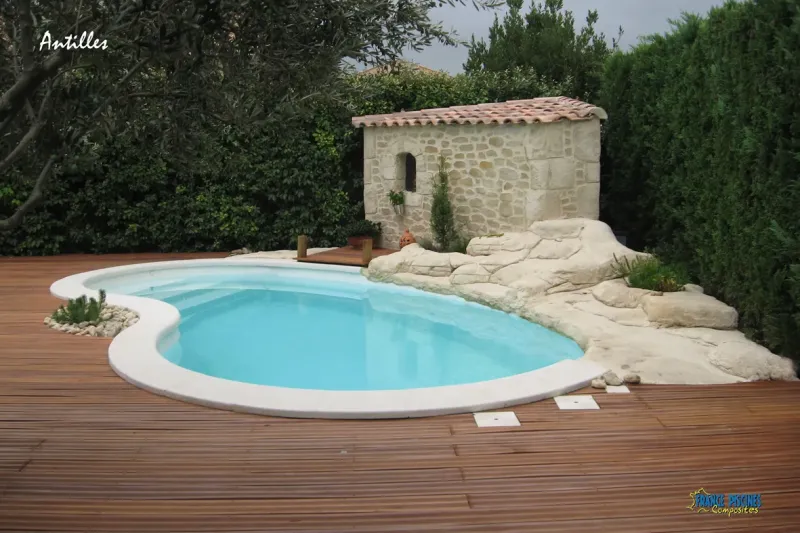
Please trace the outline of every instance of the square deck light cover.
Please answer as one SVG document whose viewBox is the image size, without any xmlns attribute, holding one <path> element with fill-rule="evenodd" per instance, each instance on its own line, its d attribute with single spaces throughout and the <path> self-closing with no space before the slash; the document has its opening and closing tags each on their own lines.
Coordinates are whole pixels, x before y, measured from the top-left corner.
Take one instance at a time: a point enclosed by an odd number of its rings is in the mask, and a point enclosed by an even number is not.
<svg viewBox="0 0 800 533">
<path fill-rule="evenodd" d="M 619 385 L 621 386 L 607 386 L 605 390 L 609 393 L 630 393 L 630 391 L 627 386 L 623 385 Z"/>
<path fill-rule="evenodd" d="M 592 395 L 570 395 L 568 396 L 560 396 L 554 397 L 554 399 L 559 408 L 563 410 L 578 410 L 599 409 L 599 405 L 595 401 Z"/>
<path fill-rule="evenodd" d="M 478 427 L 505 427 L 520 426 L 520 423 L 514 412 L 484 412 L 480 413 L 474 413 L 474 418 Z"/>
</svg>

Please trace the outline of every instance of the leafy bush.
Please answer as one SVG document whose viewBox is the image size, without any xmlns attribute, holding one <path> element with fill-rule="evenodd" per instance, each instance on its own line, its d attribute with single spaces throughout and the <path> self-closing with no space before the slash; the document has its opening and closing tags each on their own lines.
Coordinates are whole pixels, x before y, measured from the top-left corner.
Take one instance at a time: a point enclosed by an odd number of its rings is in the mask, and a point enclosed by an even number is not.
<svg viewBox="0 0 800 533">
<path fill-rule="evenodd" d="M 193 125 L 197 146 L 189 152 L 162 147 L 163 130 L 174 126 L 164 123 L 162 106 L 172 104 L 152 99 L 130 116 L 116 116 L 117 122 L 130 124 L 129 130 L 119 131 L 115 136 L 86 145 L 74 158 L 57 169 L 43 204 L 28 217 L 20 230 L 0 234 L 0 255 L 52 255 L 62 253 L 80 253 L 216 251 L 245 247 L 262 251 L 294 247 L 297 235 L 306 234 L 316 247 L 340 245 L 349 222 L 363 217 L 363 133 L 351 125 L 351 116 L 435 107 L 493 102 L 565 93 L 565 89 L 526 69 L 452 76 L 399 69 L 387 74 L 345 77 L 344 99 L 306 100 L 310 112 L 282 110 L 261 126 L 234 125 L 221 128 L 199 116 Z M 34 161 L 29 172 L 11 171 L 0 184 L 0 219 L 10 214 L 26 198 L 41 161 Z"/>
<path fill-rule="evenodd" d="M 374 222 L 363 219 L 351 222 L 346 228 L 346 237 L 368 237 L 373 239 L 377 239 L 381 235 L 382 229 L 380 222 Z"/>
<path fill-rule="evenodd" d="M 628 231 L 629 247 L 653 246 L 668 263 L 683 266 L 706 291 L 738 309 L 743 331 L 775 352 L 800 360 L 800 296 L 793 264 L 800 264 L 799 252 L 772 230 L 774 220 L 784 236 L 800 236 L 800 180 L 800 99 L 796 98 L 800 79 L 800 20 L 795 0 L 769 0 L 757 2 L 729 2 L 710 11 L 707 17 L 685 16 L 668 35 L 651 37 L 628 53 L 615 54 L 607 64 L 601 104 L 610 118 L 604 125 L 603 218 L 616 229 Z"/>
<path fill-rule="evenodd" d="M 775 273 L 773 280 L 776 286 L 787 296 L 784 306 L 775 306 L 772 313 L 765 322 L 765 331 L 768 338 L 784 338 L 783 347 L 788 353 L 800 353 L 800 308 L 797 304 L 800 300 L 800 238 L 787 233 L 773 220 L 770 228 L 775 240 L 775 253 L 779 254 L 779 260 L 783 267 Z"/>
<path fill-rule="evenodd" d="M 569 80 L 573 90 L 562 95 L 593 101 L 602 82 L 603 65 L 606 59 L 617 46 L 617 39 L 612 39 L 611 46 L 606 42 L 605 34 L 595 32 L 598 15 L 597 11 L 588 11 L 585 20 L 585 26 L 579 27 L 572 12 L 564 9 L 564 0 L 546 0 L 542 2 L 531 2 L 528 12 L 522 11 L 526 3 L 521 0 L 507 0 L 508 9 L 502 19 L 496 18 L 489 31 L 488 42 L 482 39 L 478 41 L 473 37 L 469 50 L 469 55 L 464 67 L 467 72 L 484 70 L 501 71 L 511 67 L 523 65 L 551 79 L 560 80 Z M 618 38 L 623 34 L 620 27 Z"/>
<path fill-rule="evenodd" d="M 663 263 L 655 256 L 637 258 L 630 262 L 626 256 L 621 259 L 614 256 L 615 262 L 614 267 L 616 275 L 625 279 L 629 286 L 636 288 L 664 292 L 676 292 L 682 290 L 688 279 L 684 273 L 679 269 Z"/>
<path fill-rule="evenodd" d="M 387 195 L 390 201 L 393 206 L 401 206 L 405 204 L 405 196 L 402 191 L 398 191 L 390 190 Z"/>
<path fill-rule="evenodd" d="M 50 316 L 55 321 L 62 324 L 79 324 L 85 322 L 96 325 L 101 321 L 101 315 L 102 311 L 105 306 L 105 299 L 106 295 L 105 291 L 99 290 L 99 301 L 94 298 L 87 299 L 84 294 L 78 298 L 69 300 L 66 306 L 62 305 Z"/>
<path fill-rule="evenodd" d="M 421 247 L 426 250 L 433 251 L 438 251 L 431 239 L 422 237 L 422 238 L 417 239 L 417 244 Z"/>
<path fill-rule="evenodd" d="M 443 249 L 440 251 L 447 253 L 459 253 L 466 254 L 467 248 L 471 239 L 467 237 L 460 234 L 456 234 L 451 240 L 449 244 Z"/>
</svg>

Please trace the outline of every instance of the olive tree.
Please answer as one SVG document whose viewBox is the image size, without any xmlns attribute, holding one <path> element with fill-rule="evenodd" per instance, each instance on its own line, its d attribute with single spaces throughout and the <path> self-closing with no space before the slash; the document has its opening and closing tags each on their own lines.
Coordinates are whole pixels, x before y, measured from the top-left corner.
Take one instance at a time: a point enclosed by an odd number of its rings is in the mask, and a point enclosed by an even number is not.
<svg viewBox="0 0 800 533">
<path fill-rule="evenodd" d="M 489 31 L 489 41 L 472 39 L 468 58 L 464 66 L 466 72 L 487 71 L 495 72 L 516 68 L 530 69 L 539 75 L 557 82 L 572 85 L 571 96 L 593 100 L 598 94 L 605 61 L 618 45 L 618 40 L 623 34 L 620 26 L 618 36 L 609 43 L 603 33 L 597 33 L 595 29 L 599 16 L 596 10 L 588 11 L 583 28 L 576 29 L 576 20 L 572 12 L 564 9 L 564 0 L 547 0 L 540 2 L 532 1 L 528 13 L 523 13 L 524 0 L 507 0 L 509 9 L 502 20 L 496 17 Z"/>
<path fill-rule="evenodd" d="M 223 123 L 247 121 L 257 124 L 282 106 L 295 106 L 315 95 L 331 96 L 345 59 L 372 65 L 394 60 L 406 49 L 419 50 L 435 41 L 455 45 L 455 37 L 428 16 L 431 8 L 468 0 L 9 0 L 0 5 L 0 185 L 12 183 L 31 192 L 9 217 L 0 220 L 0 231 L 19 227 L 27 213 L 43 200 L 48 184 L 71 159 L 90 152 L 103 136 L 114 135 L 133 127 L 137 110 L 156 105 L 163 126 L 160 142 L 180 142 L 196 120 L 213 120 Z M 499 3 L 489 0 L 471 0 L 476 8 L 489 8 Z"/>
</svg>

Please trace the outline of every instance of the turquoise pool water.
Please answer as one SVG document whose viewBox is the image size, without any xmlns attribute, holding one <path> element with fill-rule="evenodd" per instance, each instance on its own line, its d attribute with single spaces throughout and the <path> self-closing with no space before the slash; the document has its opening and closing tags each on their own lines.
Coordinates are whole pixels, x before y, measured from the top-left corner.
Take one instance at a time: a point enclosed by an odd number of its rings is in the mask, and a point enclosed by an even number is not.
<svg viewBox="0 0 800 533">
<path fill-rule="evenodd" d="M 209 273 L 182 272 L 180 281 L 145 281 L 135 285 L 107 289 L 158 299 L 176 306 L 182 312 L 178 338 L 163 342 L 159 349 L 165 358 L 187 369 L 228 380 L 292 388 L 354 391 L 409 389 L 480 382 L 531 371 L 562 360 L 580 358 L 584 353 L 574 341 L 524 319 L 456 298 L 396 286 L 369 282 L 359 275 L 314 273 L 266 274 L 255 269 L 223 269 Z"/>
</svg>

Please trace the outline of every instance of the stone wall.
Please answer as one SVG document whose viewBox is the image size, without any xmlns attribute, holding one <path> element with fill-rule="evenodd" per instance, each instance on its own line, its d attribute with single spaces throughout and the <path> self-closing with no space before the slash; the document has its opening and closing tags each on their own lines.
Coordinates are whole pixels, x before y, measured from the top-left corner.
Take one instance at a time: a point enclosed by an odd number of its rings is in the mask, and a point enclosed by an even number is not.
<svg viewBox="0 0 800 533">
<path fill-rule="evenodd" d="M 584 218 L 595 219 L 599 218 L 600 120 L 594 119 L 583 121 L 565 121 L 547 124 L 471 125 L 450 125 L 365 128 L 364 194 L 366 218 L 382 223 L 384 232 L 381 246 L 397 248 L 402 231 L 407 228 L 418 238 L 431 238 L 429 221 L 432 198 L 432 187 L 441 154 L 446 157 L 450 165 L 450 189 L 458 223 L 467 237 L 524 230 L 534 221 L 564 218 Z M 403 190 L 405 172 L 398 156 L 407 153 L 414 155 L 417 162 L 417 192 L 405 192 L 405 212 L 401 215 L 395 213 L 387 196 L 390 190 Z"/>
</svg>

